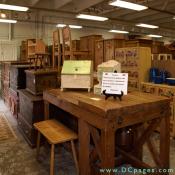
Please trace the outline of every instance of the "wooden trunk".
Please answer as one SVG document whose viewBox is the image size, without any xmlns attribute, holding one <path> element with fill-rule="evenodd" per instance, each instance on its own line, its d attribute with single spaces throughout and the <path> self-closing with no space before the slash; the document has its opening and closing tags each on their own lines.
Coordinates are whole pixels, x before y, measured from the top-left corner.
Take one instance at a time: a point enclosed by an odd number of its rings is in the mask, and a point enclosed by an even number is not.
<svg viewBox="0 0 175 175">
<path fill-rule="evenodd" d="M 33 127 L 33 124 L 36 122 L 42 121 L 44 118 L 44 105 L 42 96 L 35 96 L 30 93 L 26 90 L 19 90 L 19 107 L 20 109 L 18 115 L 18 125 L 20 130 L 28 142 L 30 146 L 35 146 L 36 142 L 36 132 Z"/>
<path fill-rule="evenodd" d="M 44 90 L 52 88 L 54 88 L 58 87 L 58 80 L 57 78 L 58 74 L 58 70 L 54 69 L 49 69 L 51 70 L 36 70 L 38 71 L 32 70 L 26 70 L 26 89 L 30 92 L 35 95 L 40 95 L 42 94 Z"/>
<path fill-rule="evenodd" d="M 29 67 L 29 63 L 28 65 L 12 65 L 10 68 L 10 88 L 14 90 L 15 91 L 17 91 L 19 89 L 25 89 L 26 87 L 26 77 L 25 70 L 28 69 L 29 69 L 30 65 Z"/>
<path fill-rule="evenodd" d="M 130 47 L 126 48 L 117 48 L 115 51 L 115 59 L 121 63 L 122 72 L 124 73 L 128 73 L 129 78 L 128 83 L 129 90 L 139 90 L 141 82 L 150 80 L 149 79 L 149 70 L 151 67 L 151 49 L 148 47 Z"/>
</svg>

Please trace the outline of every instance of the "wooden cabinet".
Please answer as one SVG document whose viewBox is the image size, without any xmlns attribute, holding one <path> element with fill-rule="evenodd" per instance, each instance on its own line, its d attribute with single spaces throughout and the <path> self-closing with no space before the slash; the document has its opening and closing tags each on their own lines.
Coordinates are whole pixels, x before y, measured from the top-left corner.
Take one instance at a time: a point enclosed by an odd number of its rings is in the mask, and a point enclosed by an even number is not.
<svg viewBox="0 0 175 175">
<path fill-rule="evenodd" d="M 82 55 L 82 59 L 88 59 L 93 61 L 94 63 L 95 61 L 95 42 L 98 40 L 102 39 L 102 35 L 90 35 L 88 36 L 80 37 L 80 50 L 83 51 L 87 51 L 89 52 L 88 57 L 89 58 L 83 58 L 83 57 Z M 96 69 L 95 67 L 95 63 L 94 66 L 94 70 Z"/>
<path fill-rule="evenodd" d="M 104 40 L 104 60 L 107 61 L 113 59 L 115 59 L 115 50 L 116 48 L 120 48 L 124 47 L 125 41 L 126 40 L 120 39 L 106 39 L 108 40 Z"/>
<path fill-rule="evenodd" d="M 80 49 L 80 40 L 72 40 L 72 50 L 75 51 L 79 51 Z"/>
<path fill-rule="evenodd" d="M 141 85 L 141 90 L 142 92 L 151 93 L 159 96 L 163 96 L 167 97 L 171 99 L 171 109 L 170 126 L 170 135 L 173 137 L 175 137 L 175 96 L 174 98 L 175 94 L 175 87 L 173 86 L 158 84 L 149 83 L 145 82 L 142 82 Z"/>
<path fill-rule="evenodd" d="M 140 88 L 140 83 L 144 81 L 148 81 L 149 79 L 149 70 L 151 67 L 151 49 L 147 47 L 130 47 L 126 48 L 119 48 L 115 49 L 115 60 L 119 61 L 121 64 L 121 68 L 123 73 L 128 73 L 129 78 L 128 83 L 129 90 L 139 90 Z"/>
<path fill-rule="evenodd" d="M 20 60 L 27 60 L 27 41 L 26 40 L 21 42 L 20 51 Z"/>
<path fill-rule="evenodd" d="M 34 70 L 26 70 L 26 89 L 31 93 L 35 95 L 41 95 L 45 89 L 54 88 L 58 87 L 58 80 L 57 78 L 58 74 L 58 70 L 56 69 L 49 69 L 47 70 L 41 69 L 36 71 Z"/>
<path fill-rule="evenodd" d="M 94 66 L 96 72 L 97 70 L 97 66 L 103 62 L 104 62 L 104 40 L 97 40 L 95 43 L 95 55 Z"/>
<path fill-rule="evenodd" d="M 27 42 L 27 58 L 34 58 L 36 53 L 39 54 L 44 54 L 46 51 L 46 47 L 43 41 L 39 39 L 28 39 Z"/>
<path fill-rule="evenodd" d="M 18 127 L 23 135 L 25 139 L 26 139 L 30 146 L 35 146 L 36 142 L 36 138 L 37 134 L 33 126 L 34 123 L 37 122 L 42 121 L 44 118 L 44 104 L 42 96 L 35 96 L 30 93 L 26 90 L 19 90 L 19 107 L 20 109 L 18 115 L 18 120 L 17 118 L 18 123 Z"/>
</svg>

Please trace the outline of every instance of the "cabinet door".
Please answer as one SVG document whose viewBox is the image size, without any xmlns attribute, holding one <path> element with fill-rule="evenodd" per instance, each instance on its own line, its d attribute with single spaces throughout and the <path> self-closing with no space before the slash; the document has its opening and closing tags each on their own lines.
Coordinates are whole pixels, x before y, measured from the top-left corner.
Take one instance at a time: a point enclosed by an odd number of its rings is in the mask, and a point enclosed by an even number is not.
<svg viewBox="0 0 175 175">
<path fill-rule="evenodd" d="M 103 40 L 99 41 L 96 41 L 95 46 L 95 57 L 94 66 L 95 70 L 97 70 L 97 66 L 103 62 L 104 60 L 104 46 L 103 42 L 104 44 Z"/>
<path fill-rule="evenodd" d="M 113 59 L 114 59 L 114 48 L 115 50 L 114 45 L 114 40 L 107 40 L 105 41 L 104 42 L 104 57 L 105 61 L 107 61 Z"/>
<path fill-rule="evenodd" d="M 0 60 L 3 61 L 13 61 L 17 60 L 17 46 L 15 42 L 7 41 L 1 41 L 0 44 Z"/>
</svg>

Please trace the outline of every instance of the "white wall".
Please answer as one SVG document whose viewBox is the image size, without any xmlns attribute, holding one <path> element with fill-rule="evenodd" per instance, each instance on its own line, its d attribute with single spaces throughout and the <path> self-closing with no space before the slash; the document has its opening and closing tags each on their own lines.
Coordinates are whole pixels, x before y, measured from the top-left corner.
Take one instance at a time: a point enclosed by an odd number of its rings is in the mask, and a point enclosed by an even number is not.
<svg viewBox="0 0 175 175">
<path fill-rule="evenodd" d="M 31 23 L 24 23 L 18 22 L 20 23 L 12 24 L 11 30 L 11 34 L 9 31 L 9 24 L 0 24 L 0 40 L 7 40 L 9 39 L 9 35 L 11 35 L 11 39 L 12 41 L 16 41 L 18 49 L 18 58 L 20 54 L 20 50 L 19 47 L 21 43 L 21 41 L 30 38 L 42 38 L 45 42 L 45 43 L 49 45 L 52 44 L 52 32 L 57 29 L 56 28 L 54 25 L 46 25 Z M 72 29 L 72 39 L 80 39 L 81 36 L 85 36 L 93 34 L 103 35 L 103 37 L 104 39 L 113 38 L 114 36 L 115 35 L 104 30 L 94 29 L 84 28 L 82 29 Z"/>
</svg>

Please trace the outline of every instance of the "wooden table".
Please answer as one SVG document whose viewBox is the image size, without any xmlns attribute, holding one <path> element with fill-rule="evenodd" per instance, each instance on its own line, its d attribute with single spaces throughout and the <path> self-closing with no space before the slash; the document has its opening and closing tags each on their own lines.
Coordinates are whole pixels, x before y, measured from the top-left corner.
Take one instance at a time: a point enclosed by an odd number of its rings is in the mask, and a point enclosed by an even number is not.
<svg viewBox="0 0 175 175">
<path fill-rule="evenodd" d="M 135 167 L 148 168 L 152 166 L 142 162 L 142 150 L 143 144 L 147 143 L 154 161 L 155 161 L 157 168 L 169 168 L 169 146 L 170 142 L 169 131 L 170 101 L 168 98 L 137 92 L 130 93 L 126 96 L 124 96 L 122 101 L 116 100 L 109 98 L 106 102 L 103 96 L 98 96 L 91 93 L 76 91 L 67 91 L 63 92 L 58 89 L 53 89 L 44 92 L 43 96 L 45 103 L 45 119 L 49 119 L 49 103 L 53 104 L 62 109 L 72 114 L 78 118 L 79 151 L 79 159 L 80 175 L 90 175 L 95 174 L 91 165 L 93 160 L 99 159 L 97 167 L 104 168 L 115 168 L 116 149 L 118 154 L 120 154 L 123 159 L 130 163 Z M 120 148 L 116 147 L 117 139 L 115 139 L 115 133 L 119 128 L 123 128 L 129 126 L 139 126 L 137 130 L 138 131 L 135 137 L 134 148 L 128 153 Z M 160 154 L 155 148 L 155 146 L 150 137 L 154 130 L 159 124 L 160 128 Z M 94 144 L 92 151 L 92 143 L 90 147 L 90 135 Z"/>
</svg>

